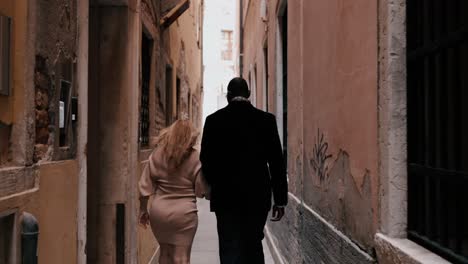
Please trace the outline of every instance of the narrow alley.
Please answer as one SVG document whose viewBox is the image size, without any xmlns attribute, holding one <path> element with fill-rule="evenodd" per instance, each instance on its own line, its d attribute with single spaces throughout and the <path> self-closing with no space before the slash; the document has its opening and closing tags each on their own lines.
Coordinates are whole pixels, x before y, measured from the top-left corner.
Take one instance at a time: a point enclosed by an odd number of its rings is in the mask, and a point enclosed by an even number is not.
<svg viewBox="0 0 468 264">
<path fill-rule="evenodd" d="M 152 153 L 164 130 L 180 120 L 187 121 L 199 134 L 203 133 L 207 117 L 230 105 L 228 84 L 235 76 L 246 80 L 245 93 L 239 100 L 258 109 L 276 125 L 269 125 L 275 136 L 282 172 L 284 201 L 273 208 L 286 212 L 280 222 L 271 221 L 271 211 L 264 230 L 263 248 L 266 264 L 456 263 L 468 264 L 468 137 L 468 0 L 75 0 L 0 0 L 0 264 L 32 263 L 49 264 L 91 264 L 158 263 L 163 242 L 157 240 L 150 227 L 145 229 L 140 220 L 149 213 L 146 202 L 155 199 L 156 187 L 144 196 L 138 184 L 151 162 Z M 198 225 L 191 253 L 191 264 L 220 264 L 216 215 L 209 211 L 209 201 L 198 199 Z M 249 176 L 244 184 L 268 201 L 270 196 L 251 186 L 257 178 Z M 190 150 L 200 148 L 201 135 L 196 138 L 192 133 Z M 262 160 L 265 178 L 270 182 L 273 169 Z M 247 138 L 265 134 L 257 130 L 242 135 Z M 190 185 L 192 204 L 196 186 Z M 266 189 L 279 189 L 262 181 Z M 261 139 L 237 146 L 250 146 Z M 228 132 L 236 131 L 237 126 L 229 126 Z M 265 147 L 257 153 L 270 154 Z M 245 169 L 242 175 L 258 171 Z"/>
<path fill-rule="evenodd" d="M 218 240 L 216 228 L 216 218 L 213 213 L 209 212 L 209 201 L 202 199 L 198 199 L 199 213 L 199 226 L 195 238 L 192 251 L 192 255 L 191 264 L 219 264 L 218 245 Z M 266 240 L 264 240 L 264 244 L 265 264 L 275 264 Z"/>
</svg>

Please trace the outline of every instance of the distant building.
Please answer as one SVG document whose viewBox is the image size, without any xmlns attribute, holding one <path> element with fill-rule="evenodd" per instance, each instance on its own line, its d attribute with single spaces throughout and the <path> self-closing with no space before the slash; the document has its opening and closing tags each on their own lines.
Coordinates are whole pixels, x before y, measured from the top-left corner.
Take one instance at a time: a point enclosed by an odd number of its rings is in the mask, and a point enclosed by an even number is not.
<svg viewBox="0 0 468 264">
<path fill-rule="evenodd" d="M 236 27 L 236 20 L 237 8 L 236 1 L 228 0 L 206 0 L 205 3 L 204 40 L 204 47 L 206 52 L 204 54 L 204 104 L 203 117 L 206 118 L 206 116 L 227 105 L 226 97 L 227 89 L 227 85 L 232 78 L 238 76 L 238 31 Z"/>
<path fill-rule="evenodd" d="M 201 127 L 202 84 L 203 0 L 143 0 L 135 1 L 105 0 L 60 0 L 45 1 L 1 0 L 0 8 L 0 263 L 19 263 L 21 254 L 21 224 L 23 212 L 30 212 L 37 218 L 39 226 L 39 263 L 147 263 L 158 254 L 156 242 L 150 230 L 138 227 L 138 196 L 137 183 L 141 168 L 151 151 L 151 138 L 179 117 L 187 114 L 197 127 Z"/>
<path fill-rule="evenodd" d="M 440 263 L 447 263 L 442 257 L 455 263 L 468 263 L 468 211 L 462 201 L 468 201 L 468 138 L 467 83 L 468 79 L 466 33 L 468 5 L 465 1 L 391 1 L 239 0 L 240 54 L 240 73 L 250 84 L 254 105 L 276 114 L 287 162 L 290 198 L 284 222 L 268 224 L 268 237 L 282 263 Z"/>
</svg>

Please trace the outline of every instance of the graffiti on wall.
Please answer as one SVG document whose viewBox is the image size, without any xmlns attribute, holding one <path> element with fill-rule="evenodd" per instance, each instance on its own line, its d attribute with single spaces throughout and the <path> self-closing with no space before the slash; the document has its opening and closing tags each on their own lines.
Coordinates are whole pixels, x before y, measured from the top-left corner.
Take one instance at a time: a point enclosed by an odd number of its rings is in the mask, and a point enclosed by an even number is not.
<svg viewBox="0 0 468 264">
<path fill-rule="evenodd" d="M 318 177 L 321 183 L 328 177 L 328 160 L 332 158 L 332 154 L 328 154 L 328 144 L 325 140 L 323 132 L 320 132 L 320 129 L 317 129 L 317 136 L 314 144 L 311 162 L 311 165 L 315 173 Z"/>
</svg>

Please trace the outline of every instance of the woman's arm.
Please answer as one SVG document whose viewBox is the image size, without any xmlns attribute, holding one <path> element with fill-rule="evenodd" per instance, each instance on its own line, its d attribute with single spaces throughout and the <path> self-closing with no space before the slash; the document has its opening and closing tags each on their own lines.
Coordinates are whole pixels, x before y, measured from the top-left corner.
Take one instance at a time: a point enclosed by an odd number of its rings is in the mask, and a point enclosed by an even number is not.
<svg viewBox="0 0 468 264">
<path fill-rule="evenodd" d="M 149 222 L 148 203 L 149 196 L 152 194 L 154 189 L 150 174 L 149 164 L 146 164 L 144 168 L 141 176 L 139 181 L 140 205 L 139 221 L 141 225 L 145 228 L 146 228 Z M 150 158 L 151 160 L 151 155 Z"/>
</svg>

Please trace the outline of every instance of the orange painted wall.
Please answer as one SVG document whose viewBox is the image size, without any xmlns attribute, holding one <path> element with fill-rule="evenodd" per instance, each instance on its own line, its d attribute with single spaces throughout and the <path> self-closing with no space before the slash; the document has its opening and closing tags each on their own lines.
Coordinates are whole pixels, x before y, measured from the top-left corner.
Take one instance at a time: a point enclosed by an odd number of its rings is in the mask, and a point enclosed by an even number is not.
<svg viewBox="0 0 468 264">
<path fill-rule="evenodd" d="M 39 256 L 38 263 L 59 264 L 67 263 L 71 264 L 76 263 L 77 245 L 77 227 L 78 169 L 76 160 L 68 160 L 68 161 L 49 163 L 40 165 L 39 172 L 39 190 L 34 194 L 34 198 L 26 206 L 25 211 L 32 213 L 37 219 L 39 223 L 39 246 L 38 250 Z"/>
</svg>

